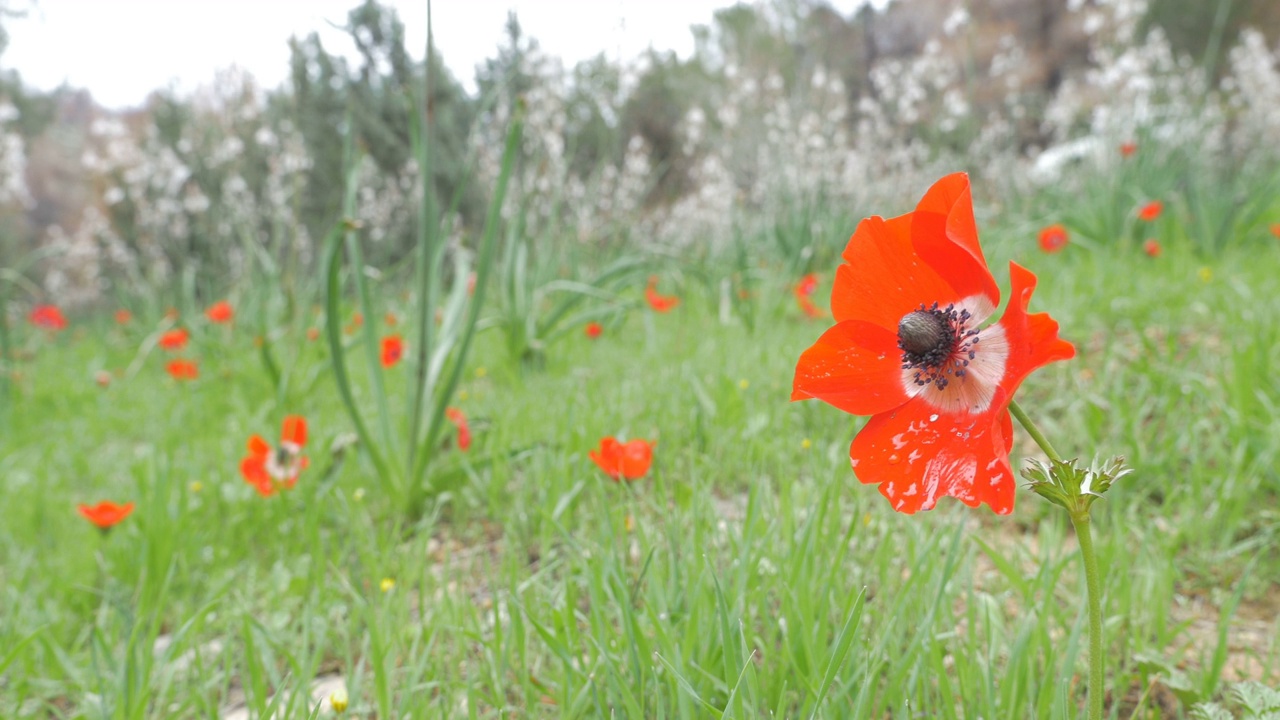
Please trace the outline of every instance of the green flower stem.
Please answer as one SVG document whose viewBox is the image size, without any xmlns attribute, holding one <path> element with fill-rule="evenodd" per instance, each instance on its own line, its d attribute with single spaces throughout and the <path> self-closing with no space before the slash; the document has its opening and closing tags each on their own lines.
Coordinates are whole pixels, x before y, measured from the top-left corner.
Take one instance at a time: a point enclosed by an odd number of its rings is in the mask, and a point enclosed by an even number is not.
<svg viewBox="0 0 1280 720">
<path fill-rule="evenodd" d="M 1075 504 L 1075 509 L 1069 510 L 1069 515 L 1076 533 L 1085 570 L 1087 599 L 1089 619 L 1089 659 L 1088 720 L 1103 720 L 1103 661 L 1102 638 L 1101 582 L 1097 558 L 1091 535 L 1089 508 L 1089 502 Z M 1009 410 L 1051 460 L 1057 463 L 1064 462 L 1048 440 L 1017 402 L 1010 400 Z"/>
<path fill-rule="evenodd" d="M 1009 404 L 1009 411 L 1027 431 L 1050 459 L 1056 462 L 1062 462 L 1062 459 L 1045 436 L 1015 400 L 1011 400 Z"/>
<path fill-rule="evenodd" d="M 1103 659 L 1102 636 L 1101 583 L 1098 563 L 1091 536 L 1089 512 L 1087 508 L 1082 511 L 1069 513 L 1076 533 L 1085 569 L 1089 620 L 1089 657 L 1088 716 L 1090 720 L 1101 720 L 1103 716 Z"/>
</svg>

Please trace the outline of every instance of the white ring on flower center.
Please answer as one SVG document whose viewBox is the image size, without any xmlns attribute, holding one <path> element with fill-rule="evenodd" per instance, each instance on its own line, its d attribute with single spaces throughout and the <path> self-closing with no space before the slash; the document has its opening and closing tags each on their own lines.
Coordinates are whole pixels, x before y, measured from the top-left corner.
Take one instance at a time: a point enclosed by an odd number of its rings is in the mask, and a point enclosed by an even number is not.
<svg viewBox="0 0 1280 720">
<path fill-rule="evenodd" d="M 973 359 L 961 358 L 955 354 L 945 362 L 958 364 L 968 359 L 968 365 L 962 367 L 964 375 L 948 374 L 946 387 L 940 389 L 934 382 L 921 386 L 915 381 L 919 368 L 902 369 L 902 386 L 908 397 L 920 396 L 942 412 L 980 414 L 988 409 L 994 397 L 996 389 L 1004 376 L 1009 352 L 1008 338 L 1002 325 L 995 324 L 981 329 L 976 337 L 978 341 L 970 346 L 974 354 Z M 975 327 L 991 315 L 992 309 L 989 301 L 984 295 L 974 295 L 955 303 L 956 311 L 967 310 L 970 316 L 970 326 Z"/>
</svg>

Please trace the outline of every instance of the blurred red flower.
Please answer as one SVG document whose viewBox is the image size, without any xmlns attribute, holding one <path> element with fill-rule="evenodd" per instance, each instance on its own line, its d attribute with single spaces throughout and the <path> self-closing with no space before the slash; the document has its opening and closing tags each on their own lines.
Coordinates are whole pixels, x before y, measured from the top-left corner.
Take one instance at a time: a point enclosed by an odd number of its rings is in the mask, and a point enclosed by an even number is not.
<svg viewBox="0 0 1280 720">
<path fill-rule="evenodd" d="M 816 318 L 825 317 L 826 313 L 813 302 L 811 297 L 818 287 L 819 282 L 816 274 L 811 273 L 804 276 L 793 288 L 793 293 L 802 311 L 810 318 Z"/>
<path fill-rule="evenodd" d="M 659 279 L 656 275 L 650 277 L 645 292 L 645 296 L 648 303 L 653 310 L 660 313 L 668 312 L 679 304 L 680 298 L 673 296 L 665 296 L 658 293 L 657 286 Z"/>
<path fill-rule="evenodd" d="M 1158 257 L 1162 254 L 1162 247 L 1158 240 L 1152 238 L 1145 241 L 1142 246 L 1144 253 L 1153 258 Z"/>
<path fill-rule="evenodd" d="M 1138 147 L 1135 142 L 1130 141 L 1121 144 L 1119 149 L 1122 156 L 1126 158 L 1133 156 L 1137 151 Z"/>
<path fill-rule="evenodd" d="M 132 319 L 132 315 L 130 311 L 126 309 L 119 309 L 114 314 L 115 322 L 119 325 L 126 325 L 130 323 Z"/>
<path fill-rule="evenodd" d="M 299 475 L 309 464 L 309 459 L 301 453 L 307 439 L 307 423 L 303 417 L 292 415 L 284 417 L 280 443 L 274 449 L 259 435 L 252 435 L 247 444 L 248 455 L 242 459 L 240 469 L 245 481 L 254 486 L 262 497 L 269 497 L 280 487 L 293 488 Z"/>
<path fill-rule="evenodd" d="M 234 316 L 234 311 L 231 305 L 228 301 L 223 300 L 215 303 L 205 310 L 205 314 L 208 320 L 214 323 L 222 324 L 230 322 Z"/>
<path fill-rule="evenodd" d="M 318 328 L 312 327 L 306 331 L 306 336 L 309 341 L 315 341 L 320 337 L 320 332 Z"/>
<path fill-rule="evenodd" d="M 465 452 L 469 450 L 472 442 L 472 436 L 465 416 L 462 411 L 454 407 L 446 407 L 446 416 L 449 421 L 454 424 L 458 432 L 457 443 L 459 449 Z"/>
<path fill-rule="evenodd" d="M 831 298 L 836 323 L 799 357 L 791 399 L 817 398 L 851 414 L 872 416 L 850 447 L 851 466 L 862 483 L 875 483 L 894 509 L 908 514 L 933 508 L 939 497 L 949 495 L 972 507 L 985 502 L 999 515 L 1012 512 L 1017 479 L 1008 460 L 1013 440 L 1009 403 L 1023 380 L 1039 366 L 1074 356 L 1074 347 L 1057 336 L 1058 324 L 1046 314 L 1026 313 L 1037 277 L 1011 262 L 1011 299 L 1000 322 L 984 325 L 999 305 L 1000 293 L 980 248 L 967 175 L 958 172 L 934 183 L 913 212 L 887 220 L 877 216 L 860 222 L 843 254 Z"/>
<path fill-rule="evenodd" d="M 32 325 L 42 328 L 56 331 L 65 329 L 67 325 L 67 320 L 59 308 L 53 305 L 40 305 L 33 308 L 29 316 L 29 320 Z"/>
<path fill-rule="evenodd" d="M 1138 213 L 1138 217 L 1144 221 L 1154 221 L 1160 216 L 1163 208 L 1163 203 L 1157 200 L 1148 203 L 1139 208 Z"/>
<path fill-rule="evenodd" d="M 1280 239 L 1280 223 L 1277 223 L 1270 225 L 1270 231 L 1272 235 L 1278 239 Z"/>
<path fill-rule="evenodd" d="M 159 345 L 164 349 L 170 351 L 175 351 L 183 349 L 187 345 L 189 337 L 188 331 L 182 328 L 178 328 L 166 332 L 162 334 L 159 340 Z"/>
<path fill-rule="evenodd" d="M 402 359 L 404 348 L 402 337 L 397 334 L 384 337 L 381 342 L 381 363 L 384 368 L 389 368 L 397 364 Z"/>
<path fill-rule="evenodd" d="M 79 513 L 87 520 L 104 532 L 108 530 L 128 517 L 134 509 L 135 504 L 131 502 L 122 505 L 109 501 L 103 501 L 95 505 L 78 504 L 77 508 Z"/>
<path fill-rule="evenodd" d="M 603 331 L 603 326 L 597 322 L 589 322 L 585 327 L 585 333 L 588 338 L 595 339 L 601 335 Z"/>
<path fill-rule="evenodd" d="M 183 381 L 198 379 L 198 365 L 193 361 L 181 359 L 177 359 L 168 363 L 166 367 L 167 372 L 176 380 Z"/>
<path fill-rule="evenodd" d="M 1069 241 L 1068 231 L 1062 224 L 1052 224 L 1042 229 L 1039 234 L 1039 245 L 1042 251 L 1046 253 L 1055 253 L 1066 247 Z"/>
<path fill-rule="evenodd" d="M 640 439 L 635 439 L 622 444 L 613 435 L 600 439 L 600 448 L 589 451 L 589 458 L 613 480 L 617 481 L 623 478 L 633 480 L 643 477 L 649 471 L 652 461 L 652 454 L 656 441 L 652 442 Z"/>
</svg>

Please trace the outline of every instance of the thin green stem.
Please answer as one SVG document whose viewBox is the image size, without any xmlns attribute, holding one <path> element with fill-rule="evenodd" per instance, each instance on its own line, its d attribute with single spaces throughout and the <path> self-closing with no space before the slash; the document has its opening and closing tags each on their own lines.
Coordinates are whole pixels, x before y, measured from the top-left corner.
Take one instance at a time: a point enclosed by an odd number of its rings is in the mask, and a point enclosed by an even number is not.
<svg viewBox="0 0 1280 720">
<path fill-rule="evenodd" d="M 1009 409 L 1011 413 L 1027 431 L 1050 459 L 1056 462 L 1062 462 L 1062 458 L 1040 430 L 1014 399 L 1009 402 Z"/>
<path fill-rule="evenodd" d="M 1085 570 L 1089 619 L 1089 661 L 1088 714 L 1089 720 L 1103 720 L 1103 659 L 1102 636 L 1101 584 L 1098 562 L 1091 536 L 1089 514 L 1087 508 L 1079 512 L 1072 512 L 1070 516 L 1076 533 Z"/>
</svg>

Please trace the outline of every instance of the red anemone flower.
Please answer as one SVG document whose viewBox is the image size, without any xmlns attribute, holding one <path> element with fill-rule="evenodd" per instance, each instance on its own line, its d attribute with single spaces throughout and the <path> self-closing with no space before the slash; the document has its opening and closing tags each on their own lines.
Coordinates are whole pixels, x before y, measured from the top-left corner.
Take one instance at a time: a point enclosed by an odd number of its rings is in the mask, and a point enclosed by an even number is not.
<svg viewBox="0 0 1280 720">
<path fill-rule="evenodd" d="M 29 316 L 29 320 L 33 326 L 57 331 L 65 329 L 67 325 L 67 320 L 59 308 L 53 305 L 41 305 L 33 308 Z"/>
<path fill-rule="evenodd" d="M 1042 251 L 1046 253 L 1055 253 L 1066 247 L 1069 241 L 1067 229 L 1062 224 L 1053 224 L 1042 229 L 1039 234 L 1039 245 Z"/>
<path fill-rule="evenodd" d="M 657 442 L 637 439 L 624 443 L 619 442 L 615 437 L 609 436 L 601 439 L 599 449 L 589 451 L 589 458 L 614 481 L 622 479 L 635 480 L 644 476 L 648 471 L 652 462 L 652 451 Z"/>
<path fill-rule="evenodd" d="M 1126 158 L 1133 156 L 1136 152 L 1138 148 L 1137 143 L 1130 141 L 1121 144 L 1119 149 L 1122 156 Z"/>
<path fill-rule="evenodd" d="M 183 381 L 194 380 L 198 378 L 198 365 L 193 361 L 180 359 L 176 359 L 168 363 L 166 367 L 167 372 L 176 380 Z"/>
<path fill-rule="evenodd" d="M 588 338 L 595 339 L 601 335 L 603 331 L 603 326 L 597 322 L 589 322 L 585 327 L 584 332 Z"/>
<path fill-rule="evenodd" d="M 189 335 L 188 331 L 182 328 L 178 328 L 166 332 L 162 334 L 159 340 L 159 345 L 164 349 L 170 351 L 175 351 L 183 349 L 188 344 Z"/>
<path fill-rule="evenodd" d="M 404 345 L 401 336 L 397 335 L 390 335 L 382 339 L 381 344 L 381 363 L 384 368 L 389 368 L 397 364 L 402 358 L 404 350 Z"/>
<path fill-rule="evenodd" d="M 110 501 L 103 501 L 94 506 L 79 504 L 77 508 L 79 513 L 87 520 L 104 532 L 109 530 L 129 516 L 136 505 L 132 502 L 121 505 Z"/>
<path fill-rule="evenodd" d="M 1138 216 L 1141 220 L 1150 222 L 1156 220 L 1161 214 L 1163 207 L 1163 202 L 1158 201 L 1152 201 L 1142 206 L 1138 211 Z"/>
<path fill-rule="evenodd" d="M 223 300 L 215 303 L 206 309 L 205 314 L 208 320 L 214 323 L 221 324 L 229 323 L 234 318 L 234 311 L 231 305 L 228 301 Z"/>
<path fill-rule="evenodd" d="M 125 309 L 120 309 L 115 312 L 115 322 L 119 325 L 126 325 L 130 323 L 132 319 L 132 315 L 130 311 Z"/>
<path fill-rule="evenodd" d="M 797 284 L 794 289 L 795 295 L 810 296 L 817 290 L 819 282 L 816 274 L 810 273 L 802 278 Z"/>
<path fill-rule="evenodd" d="M 662 295 L 657 292 L 657 284 L 659 279 L 656 275 L 650 277 L 645 292 L 645 296 L 648 303 L 653 310 L 660 313 L 664 313 L 669 311 L 678 305 L 680 301 L 679 297 Z"/>
<path fill-rule="evenodd" d="M 797 300 L 798 304 L 807 317 L 812 318 L 825 317 L 826 313 L 812 301 L 811 296 L 816 291 L 818 284 L 818 279 L 816 275 L 811 273 L 803 277 L 793 289 L 793 293 Z"/>
<path fill-rule="evenodd" d="M 301 453 L 307 438 L 307 423 L 303 417 L 291 415 L 284 418 L 279 446 L 273 448 L 259 435 L 252 435 L 247 444 L 248 454 L 241 462 L 241 472 L 246 482 L 254 486 L 262 497 L 270 497 L 279 487 L 293 488 L 301 471 L 309 465 L 309 459 Z"/>
<path fill-rule="evenodd" d="M 1147 239 L 1143 244 L 1143 249 L 1144 253 L 1153 258 L 1161 256 L 1162 250 L 1162 245 L 1155 239 Z"/>
<path fill-rule="evenodd" d="M 465 416 L 460 409 L 452 407 L 446 407 L 446 418 L 454 424 L 458 432 L 457 444 L 459 449 L 465 452 L 469 450 L 472 440 L 472 436 Z"/>
<path fill-rule="evenodd" d="M 792 400 L 816 398 L 852 414 L 873 416 L 851 443 L 850 456 L 855 475 L 864 483 L 875 483 L 895 509 L 908 514 L 933 508 L 940 496 L 950 495 L 973 507 L 985 502 L 999 515 L 1012 512 L 1016 480 L 1008 459 L 1014 437 L 1008 406 L 1021 383 L 1035 368 L 1074 356 L 1074 347 L 1057 336 L 1058 324 L 1046 314 L 1026 313 L 1037 277 L 1016 263 L 1010 263 L 1011 299 L 999 323 L 985 324 L 999 305 L 999 291 L 980 248 L 967 175 L 959 172 L 935 182 L 913 212 L 887 220 L 877 216 L 861 221 L 844 251 L 832 293 L 832 311 L 837 323 L 801 356 L 796 369 Z"/>
</svg>

